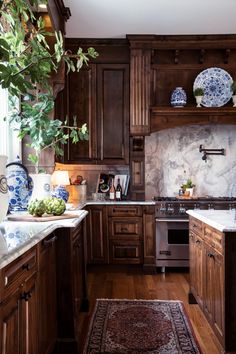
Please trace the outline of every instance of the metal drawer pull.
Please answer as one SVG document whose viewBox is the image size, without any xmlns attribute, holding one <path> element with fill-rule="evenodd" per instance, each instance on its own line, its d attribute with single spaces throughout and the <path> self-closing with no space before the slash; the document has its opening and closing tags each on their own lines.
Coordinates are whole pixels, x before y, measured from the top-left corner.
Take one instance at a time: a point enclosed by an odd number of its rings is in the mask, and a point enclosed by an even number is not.
<svg viewBox="0 0 236 354">
<path fill-rule="evenodd" d="M 21 299 L 27 301 L 32 297 L 32 293 L 29 291 L 30 292 L 25 292 L 21 295 Z"/>
<path fill-rule="evenodd" d="M 4 281 L 4 286 L 7 286 L 8 284 L 8 278 L 9 277 L 5 276 Z"/>
<path fill-rule="evenodd" d="M 215 258 L 215 255 L 211 253 L 208 253 L 208 257 L 213 258 Z"/>
<path fill-rule="evenodd" d="M 196 243 L 199 244 L 202 242 L 200 240 L 196 240 Z"/>
<path fill-rule="evenodd" d="M 29 271 L 32 267 L 32 265 L 31 267 L 29 263 L 26 264 L 23 264 L 22 267 L 23 270 L 25 270 Z"/>
<path fill-rule="evenodd" d="M 44 240 L 43 243 L 44 245 L 48 245 L 52 244 L 56 241 L 57 237 L 58 236 L 56 236 L 52 237 L 52 238 L 48 240 Z"/>
</svg>

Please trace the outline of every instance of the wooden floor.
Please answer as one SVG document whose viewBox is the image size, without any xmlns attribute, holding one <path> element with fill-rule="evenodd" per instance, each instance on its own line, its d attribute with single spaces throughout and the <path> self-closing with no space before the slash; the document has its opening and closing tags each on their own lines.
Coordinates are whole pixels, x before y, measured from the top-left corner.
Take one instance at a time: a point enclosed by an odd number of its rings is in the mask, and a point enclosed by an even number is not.
<svg viewBox="0 0 236 354">
<path fill-rule="evenodd" d="M 218 342 L 214 335 L 198 305 L 188 305 L 188 288 L 189 290 L 188 280 L 189 276 L 187 271 L 184 272 L 179 270 L 173 271 L 168 270 L 165 274 L 161 273 L 154 275 L 144 275 L 141 268 L 134 266 L 127 266 L 115 268 L 108 266 L 95 266 L 88 269 L 88 289 L 90 305 L 90 312 L 81 314 L 80 337 L 82 339 L 81 348 L 85 339 L 92 311 L 95 304 L 96 298 L 131 299 L 146 299 L 179 300 L 183 301 L 184 305 L 189 317 L 203 354 L 217 354 L 221 353 Z"/>
</svg>

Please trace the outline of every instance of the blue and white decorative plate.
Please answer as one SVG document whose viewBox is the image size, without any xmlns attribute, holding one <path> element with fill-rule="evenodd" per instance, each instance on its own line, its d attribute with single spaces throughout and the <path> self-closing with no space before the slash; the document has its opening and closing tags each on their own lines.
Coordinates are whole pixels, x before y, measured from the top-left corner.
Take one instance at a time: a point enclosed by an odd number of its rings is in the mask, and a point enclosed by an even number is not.
<svg viewBox="0 0 236 354">
<path fill-rule="evenodd" d="M 222 69 L 217 67 L 213 67 L 204 70 L 197 76 L 194 82 L 193 87 L 193 92 L 197 88 L 204 88 L 204 95 L 201 104 L 206 107 L 220 107 L 226 104 L 230 100 L 232 96 L 232 92 L 231 87 L 233 80 L 229 73 Z"/>
</svg>

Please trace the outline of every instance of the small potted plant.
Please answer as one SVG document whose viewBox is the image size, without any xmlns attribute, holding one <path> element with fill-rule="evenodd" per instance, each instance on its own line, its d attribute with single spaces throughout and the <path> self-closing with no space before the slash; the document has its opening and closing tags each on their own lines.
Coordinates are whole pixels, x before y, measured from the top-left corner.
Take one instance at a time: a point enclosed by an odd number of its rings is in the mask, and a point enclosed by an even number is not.
<svg viewBox="0 0 236 354">
<path fill-rule="evenodd" d="M 200 87 L 196 87 L 198 88 L 195 88 L 193 94 L 194 92 L 195 100 L 196 98 L 197 107 L 201 107 L 202 97 L 203 99 L 204 93 L 204 89 Z"/>
<path fill-rule="evenodd" d="M 193 192 L 195 185 L 195 183 L 194 185 L 191 179 L 187 179 L 186 183 L 181 186 L 181 188 L 184 192 L 184 195 L 191 197 L 193 196 Z"/>
<path fill-rule="evenodd" d="M 232 95 L 233 107 L 236 107 L 236 81 L 233 81 L 232 85 L 231 86 Z"/>
</svg>

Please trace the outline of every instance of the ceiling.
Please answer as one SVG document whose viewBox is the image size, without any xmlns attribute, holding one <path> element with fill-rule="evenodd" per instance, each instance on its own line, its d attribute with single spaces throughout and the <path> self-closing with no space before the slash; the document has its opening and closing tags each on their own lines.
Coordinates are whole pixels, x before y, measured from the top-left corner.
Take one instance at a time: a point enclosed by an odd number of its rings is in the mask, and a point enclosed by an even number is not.
<svg viewBox="0 0 236 354">
<path fill-rule="evenodd" d="M 236 0 L 134 0 L 64 0 L 64 4 L 70 8 L 72 15 L 66 25 L 66 37 L 95 38 L 123 38 L 128 34 L 231 34 L 236 34 Z"/>
</svg>

